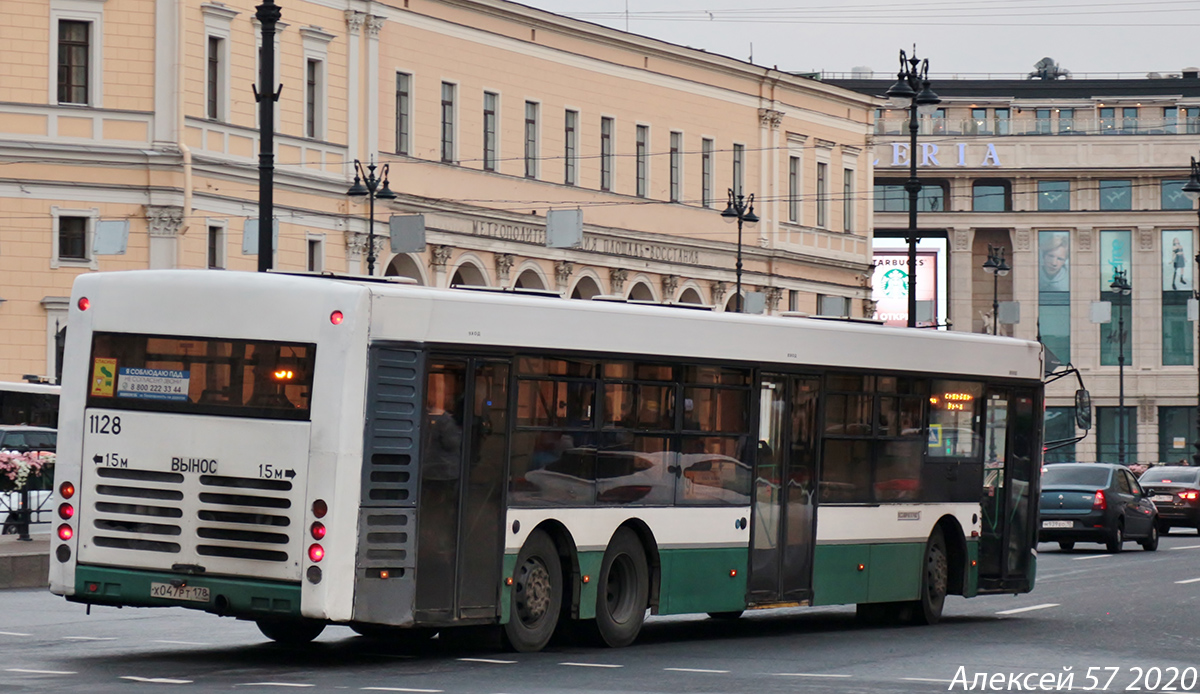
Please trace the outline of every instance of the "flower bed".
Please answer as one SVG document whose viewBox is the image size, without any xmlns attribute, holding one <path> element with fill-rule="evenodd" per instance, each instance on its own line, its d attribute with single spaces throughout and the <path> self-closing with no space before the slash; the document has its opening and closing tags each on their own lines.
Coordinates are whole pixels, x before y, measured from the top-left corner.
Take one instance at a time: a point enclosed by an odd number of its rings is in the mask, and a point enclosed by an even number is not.
<svg viewBox="0 0 1200 694">
<path fill-rule="evenodd" d="M 0 451 L 0 492 L 10 492 L 42 487 L 43 476 L 48 479 L 53 475 L 53 467 L 56 457 L 53 453 L 36 451 L 30 452 Z"/>
</svg>

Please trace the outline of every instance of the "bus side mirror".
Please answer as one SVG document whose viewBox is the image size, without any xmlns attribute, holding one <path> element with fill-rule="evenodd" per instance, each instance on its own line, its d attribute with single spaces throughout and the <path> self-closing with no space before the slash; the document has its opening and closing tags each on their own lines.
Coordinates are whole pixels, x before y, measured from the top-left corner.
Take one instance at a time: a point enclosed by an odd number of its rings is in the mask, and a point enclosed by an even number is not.
<svg viewBox="0 0 1200 694">
<path fill-rule="evenodd" d="M 1075 420 L 1077 428 L 1084 431 L 1089 431 L 1092 426 L 1092 408 L 1090 394 L 1086 389 L 1078 389 L 1075 394 Z"/>
</svg>

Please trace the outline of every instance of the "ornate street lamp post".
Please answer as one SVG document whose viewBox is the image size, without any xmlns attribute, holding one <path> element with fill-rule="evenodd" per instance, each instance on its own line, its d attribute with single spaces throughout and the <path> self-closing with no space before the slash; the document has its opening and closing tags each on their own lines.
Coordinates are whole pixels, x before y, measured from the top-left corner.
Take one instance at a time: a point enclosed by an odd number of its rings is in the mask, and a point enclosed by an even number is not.
<svg viewBox="0 0 1200 694">
<path fill-rule="evenodd" d="M 1131 288 L 1124 270 L 1116 270 L 1110 287 L 1117 299 L 1118 309 L 1118 330 L 1119 352 L 1118 356 L 1119 376 L 1118 427 L 1118 464 L 1125 465 L 1125 425 L 1124 388 L 1124 371 L 1125 359 L 1124 344 L 1125 340 L 1124 319 L 1124 297 L 1131 295 Z"/>
<path fill-rule="evenodd" d="M 1194 201 L 1200 199 L 1200 164 L 1195 157 L 1191 157 L 1190 178 L 1182 189 L 1185 194 Z M 1193 444 L 1197 451 L 1193 455 L 1193 465 L 1200 466 L 1200 368 L 1198 368 L 1198 381 L 1197 386 L 1198 400 L 1196 413 L 1197 439 Z M 1195 298 L 1200 301 L 1200 289 L 1195 286 L 1196 279 L 1200 279 L 1200 251 L 1195 257 L 1198 271 L 1193 280 L 1193 293 Z M 1200 320 L 1197 320 L 1198 337 L 1200 337 Z M 1196 362 L 1200 366 L 1200 359 Z"/>
<path fill-rule="evenodd" d="M 1005 248 L 988 244 L 988 257 L 982 267 L 985 271 L 993 276 L 993 290 L 992 335 L 998 335 L 998 277 L 1008 275 L 1011 269 L 1004 259 Z"/>
<path fill-rule="evenodd" d="M 941 100 L 931 88 L 928 76 L 928 60 L 917 59 L 914 45 L 912 57 L 907 56 L 903 49 L 899 53 L 900 68 L 897 82 L 885 92 L 895 108 L 908 110 L 910 139 L 909 162 L 909 177 L 904 186 L 908 194 L 908 235 L 906 239 L 908 246 L 908 311 L 907 327 L 916 327 L 916 275 L 917 271 L 916 250 L 918 240 L 917 223 L 918 194 L 923 187 L 917 177 L 917 139 L 919 128 L 919 115 L 931 114 Z"/>
<path fill-rule="evenodd" d="M 754 195 L 744 196 L 740 194 L 735 195 L 732 189 L 728 189 L 728 207 L 721 212 L 721 217 L 730 223 L 736 220 L 738 233 L 737 238 L 736 273 L 736 282 L 737 312 L 743 312 L 742 281 L 742 243 L 743 223 L 753 224 L 759 221 L 753 210 Z"/>
<path fill-rule="evenodd" d="M 369 215 L 367 255 L 368 276 L 373 276 L 375 263 L 374 204 L 376 199 L 391 200 L 398 197 L 388 186 L 388 164 L 382 165 L 379 178 L 375 176 L 376 164 L 370 162 L 365 169 L 357 158 L 354 163 L 356 173 L 353 184 L 346 194 L 355 197 L 367 196 L 369 203 Z"/>
</svg>

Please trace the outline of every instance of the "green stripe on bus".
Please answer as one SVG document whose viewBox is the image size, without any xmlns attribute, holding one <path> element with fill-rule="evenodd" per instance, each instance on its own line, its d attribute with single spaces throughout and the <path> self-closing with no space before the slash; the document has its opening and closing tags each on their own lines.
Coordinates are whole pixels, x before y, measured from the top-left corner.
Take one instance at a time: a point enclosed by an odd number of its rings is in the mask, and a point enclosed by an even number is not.
<svg viewBox="0 0 1200 694">
<path fill-rule="evenodd" d="M 916 600 L 920 592 L 920 570 L 925 548 L 923 543 L 858 544 L 844 545 L 818 545 L 815 550 L 813 582 L 814 592 L 813 605 L 831 605 Z"/>
<path fill-rule="evenodd" d="M 178 606 L 243 617 L 300 617 L 301 588 L 299 584 L 205 576 L 183 576 L 173 573 L 79 565 L 75 573 L 75 600 L 98 604 L 153 607 Z M 188 586 L 209 588 L 209 602 L 186 601 L 151 597 L 151 583 L 169 584 L 183 580 Z"/>
<path fill-rule="evenodd" d="M 747 547 L 743 547 L 664 550 L 660 551 L 661 571 L 661 587 L 658 614 L 678 614 L 712 612 L 739 611 L 746 607 Z"/>
</svg>

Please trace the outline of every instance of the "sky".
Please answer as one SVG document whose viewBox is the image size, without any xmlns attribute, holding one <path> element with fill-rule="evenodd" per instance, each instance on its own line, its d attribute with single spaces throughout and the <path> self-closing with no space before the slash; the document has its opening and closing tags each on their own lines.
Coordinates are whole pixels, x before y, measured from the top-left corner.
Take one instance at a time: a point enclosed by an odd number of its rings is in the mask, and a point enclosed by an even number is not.
<svg viewBox="0 0 1200 694">
<path fill-rule="evenodd" d="M 753 63 L 789 71 L 847 73 L 859 66 L 872 68 L 880 80 L 895 76 L 900 48 L 910 51 L 915 42 L 918 55 L 929 60 L 931 75 L 996 78 L 1026 76 L 1042 58 L 1049 57 L 1078 77 L 1145 76 L 1148 72 L 1171 73 L 1200 63 L 1200 0 L 907 0 L 565 0 L 518 0 L 523 4 L 647 36 L 748 61 L 753 51 Z"/>
</svg>

